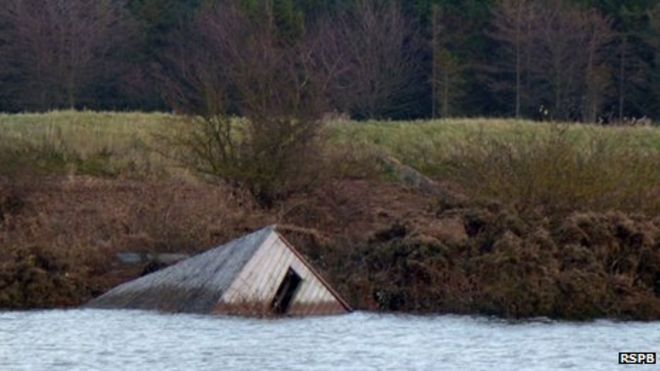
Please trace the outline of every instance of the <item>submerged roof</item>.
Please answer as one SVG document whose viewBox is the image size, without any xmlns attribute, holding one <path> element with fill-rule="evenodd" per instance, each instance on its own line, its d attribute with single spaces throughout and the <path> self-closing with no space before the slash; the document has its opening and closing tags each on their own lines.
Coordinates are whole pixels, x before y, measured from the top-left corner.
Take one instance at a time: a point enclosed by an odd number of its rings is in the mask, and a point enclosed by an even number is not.
<svg viewBox="0 0 660 371">
<path fill-rule="evenodd" d="M 275 227 L 271 226 L 248 235 L 185 260 L 177 264 L 123 284 L 111 290 L 105 294 L 91 301 L 87 306 L 101 308 L 117 308 L 152 309 L 174 312 L 206 313 L 212 311 L 224 292 L 231 284 L 236 276 L 260 246 L 274 231 Z"/>
<path fill-rule="evenodd" d="M 115 308 L 156 310 L 170 312 L 205 313 L 218 312 L 219 304 L 226 301 L 225 293 L 233 296 L 244 287 L 254 291 L 255 286 L 242 282 L 248 277 L 254 277 L 255 273 L 262 276 L 253 278 L 259 280 L 281 281 L 281 275 L 275 275 L 272 271 L 266 272 L 270 267 L 259 268 L 259 261 L 263 260 L 262 256 L 268 256 L 273 253 L 266 250 L 272 246 L 286 246 L 299 263 L 299 270 L 306 270 L 308 279 L 327 290 L 324 301 L 328 303 L 328 296 L 336 303 L 334 312 L 343 312 L 351 310 L 348 306 L 310 266 L 298 252 L 276 232 L 275 226 L 270 226 L 185 260 L 177 264 L 118 286 L 88 303 L 86 307 L 101 308 Z M 278 287 L 281 282 L 272 282 L 270 292 L 261 295 L 259 301 L 272 300 L 273 289 Z M 255 258 L 256 253 L 263 247 L 262 252 Z M 289 267 L 275 267 L 281 270 Z M 279 264 L 275 261 L 268 266 Z M 301 292 L 308 291 L 306 286 Z"/>
</svg>

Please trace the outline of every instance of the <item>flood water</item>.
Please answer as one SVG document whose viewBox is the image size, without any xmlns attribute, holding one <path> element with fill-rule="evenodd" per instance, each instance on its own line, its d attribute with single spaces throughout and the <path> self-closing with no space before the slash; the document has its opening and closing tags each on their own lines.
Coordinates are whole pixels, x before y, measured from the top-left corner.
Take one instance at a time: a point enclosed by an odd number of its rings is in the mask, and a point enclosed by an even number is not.
<svg viewBox="0 0 660 371">
<path fill-rule="evenodd" d="M 573 323 L 546 321 L 511 322 L 481 317 L 457 316 L 439 316 L 425 317 L 355 313 L 343 316 L 314 318 L 269 320 L 187 315 L 172 315 L 135 311 L 73 310 L 67 311 L 15 312 L 0 313 L 0 370 L 322 370 L 507 370 L 532 369 L 614 370 L 627 367 L 617 365 L 619 351 L 660 352 L 660 323 L 648 323 L 599 321 L 587 323 Z M 658 366 L 642 366 L 641 369 L 654 369 Z"/>
</svg>

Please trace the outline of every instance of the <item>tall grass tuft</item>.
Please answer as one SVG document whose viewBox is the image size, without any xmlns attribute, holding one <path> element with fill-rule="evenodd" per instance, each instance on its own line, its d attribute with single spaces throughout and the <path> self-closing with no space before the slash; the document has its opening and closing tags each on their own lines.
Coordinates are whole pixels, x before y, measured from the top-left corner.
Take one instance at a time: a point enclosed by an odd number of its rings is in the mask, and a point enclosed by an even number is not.
<svg viewBox="0 0 660 371">
<path fill-rule="evenodd" d="M 642 145 L 637 137 L 620 132 L 616 136 L 602 131 L 585 129 L 577 133 L 562 125 L 553 125 L 547 134 L 538 132 L 504 138 L 476 133 L 461 143 L 456 144 L 448 162 L 449 176 L 459 182 L 469 194 L 479 197 L 497 199 L 514 205 L 521 210 L 537 208 L 552 212 L 565 212 L 579 210 L 603 211 L 616 210 L 647 213 L 652 216 L 660 213 L 660 151 Z"/>
</svg>

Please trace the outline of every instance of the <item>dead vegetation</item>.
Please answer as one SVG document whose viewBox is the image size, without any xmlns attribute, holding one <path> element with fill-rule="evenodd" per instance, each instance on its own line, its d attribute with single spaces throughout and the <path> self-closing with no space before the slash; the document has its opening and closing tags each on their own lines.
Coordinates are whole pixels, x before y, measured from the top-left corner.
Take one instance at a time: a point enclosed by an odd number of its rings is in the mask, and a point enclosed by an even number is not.
<svg viewBox="0 0 660 371">
<path fill-rule="evenodd" d="M 117 262 L 116 253 L 125 251 L 197 253 L 270 223 L 285 224 L 281 232 L 307 255 L 314 264 L 356 309 L 415 312 L 485 313 L 512 318 L 539 316 L 573 319 L 604 317 L 636 319 L 660 319 L 660 219 L 620 212 L 572 212 L 567 215 L 520 211 L 496 202 L 477 202 L 458 196 L 440 201 L 407 187 L 382 181 L 338 180 L 293 198 L 273 209 L 263 210 L 246 194 L 237 193 L 232 188 L 180 181 L 137 182 L 81 177 L 54 177 L 19 185 L 5 179 L 2 189 L 0 240 L 3 247 L 0 268 L 0 307 L 17 308 L 75 306 L 119 283 L 140 275 L 144 266 L 126 267 Z"/>
<path fill-rule="evenodd" d="M 223 188 L 174 180 L 159 182 L 137 182 L 81 177 L 37 177 L 17 183 L 5 179 L 0 192 L 0 210 L 2 214 L 0 229 L 1 260 L 0 271 L 0 307 L 9 308 L 57 307 L 77 305 L 121 282 L 139 275 L 144 267 L 127 267 L 119 265 L 115 255 L 120 252 L 198 252 L 219 242 L 229 240 L 268 223 L 262 214 L 249 212 L 255 207 L 250 198 Z"/>
<path fill-rule="evenodd" d="M 265 209 L 245 187 L 207 182 L 172 170 L 162 155 L 154 162 L 153 146 L 124 141 L 134 129 L 124 127 L 121 138 L 98 134 L 97 145 L 86 147 L 58 140 L 27 143 L 6 137 L 0 145 L 0 308 L 24 308 L 74 306 L 146 271 L 151 267 L 121 265 L 116 253 L 197 253 L 269 224 L 287 225 L 284 232 L 356 309 L 415 312 L 484 313 L 516 318 L 542 315 L 557 318 L 584 319 L 599 317 L 660 319 L 660 204 L 657 142 L 641 145 L 642 135 L 654 138 L 654 131 L 611 131 L 543 126 L 514 133 L 505 128 L 444 123 L 436 126 L 387 124 L 348 125 L 333 128 L 345 132 L 324 144 L 313 187 L 303 187 Z M 462 129 L 442 142 L 435 131 Z M 395 154 L 405 161 L 382 161 L 385 154 Z M 25 122 L 13 129 L 29 131 Z M 111 148 L 105 157 L 94 155 Z"/>
<path fill-rule="evenodd" d="M 0 307 L 13 308 L 55 307 L 78 305 L 119 283 L 141 275 L 146 267 L 122 265 L 115 255 L 122 252 L 150 253 L 181 252 L 194 254 L 230 240 L 269 224 L 284 223 L 327 231 L 331 239 L 340 234 L 357 237 L 363 232 L 353 228 L 358 225 L 367 230 L 382 228 L 401 216 L 412 200 L 421 198 L 394 185 L 382 185 L 382 192 L 373 193 L 374 183 L 359 180 L 336 182 L 305 195 L 300 195 L 275 209 L 263 210 L 246 191 L 242 193 L 231 187 L 173 179 L 132 181 L 124 179 L 104 179 L 81 176 L 35 176 L 16 179 L 3 178 L 0 190 L 0 256 L 2 263 L 0 271 Z M 391 202 L 398 210 L 391 210 L 392 215 L 386 215 L 373 205 Z"/>
<path fill-rule="evenodd" d="M 163 74 L 169 100 L 177 110 L 189 114 L 187 127 L 180 137 L 170 138 L 172 143 L 184 149 L 182 158 L 189 169 L 248 190 L 260 205 L 268 208 L 298 191 L 311 187 L 319 173 L 317 169 L 323 158 L 319 150 L 324 143 L 322 115 L 329 109 L 325 93 L 336 76 L 335 67 L 341 62 L 341 58 L 328 53 L 326 46 L 336 40 L 330 24 L 304 30 L 297 38 L 285 38 L 278 31 L 272 8 L 266 4 L 255 5 L 254 11 L 264 16 L 265 21 L 238 4 L 223 4 L 208 8 L 207 12 L 201 13 L 196 24 L 190 29 L 180 29 L 181 35 L 172 41 Z M 235 114 L 243 119 L 234 119 Z"/>
<path fill-rule="evenodd" d="M 660 318 L 660 221 L 616 212 L 603 213 L 575 212 L 565 218 L 542 215 L 524 215 L 496 203 L 437 207 L 433 214 L 396 224 L 374 235 L 368 242 L 341 247 L 347 263 L 329 271 L 339 287 L 358 308 L 412 312 L 482 313 L 511 318 L 522 318 L 538 316 L 580 320 L 603 317 L 650 320 Z"/>
</svg>

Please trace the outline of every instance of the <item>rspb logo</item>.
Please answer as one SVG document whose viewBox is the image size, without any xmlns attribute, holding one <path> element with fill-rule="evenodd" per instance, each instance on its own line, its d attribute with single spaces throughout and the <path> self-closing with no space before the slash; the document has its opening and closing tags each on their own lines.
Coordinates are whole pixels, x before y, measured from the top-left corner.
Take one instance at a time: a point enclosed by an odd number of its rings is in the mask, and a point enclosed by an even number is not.
<svg viewBox="0 0 660 371">
<path fill-rule="evenodd" d="M 618 363 L 621 364 L 634 364 L 645 365 L 656 364 L 656 352 L 619 352 Z"/>
</svg>

